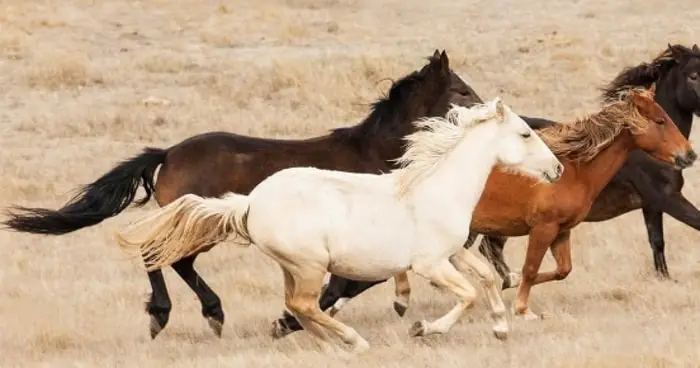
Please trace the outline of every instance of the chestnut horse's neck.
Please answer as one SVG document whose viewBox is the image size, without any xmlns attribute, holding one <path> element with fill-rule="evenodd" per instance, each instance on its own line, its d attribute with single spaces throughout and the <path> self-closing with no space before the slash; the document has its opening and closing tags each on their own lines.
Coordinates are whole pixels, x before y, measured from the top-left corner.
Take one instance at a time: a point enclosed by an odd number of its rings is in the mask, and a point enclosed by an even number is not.
<svg viewBox="0 0 700 368">
<path fill-rule="evenodd" d="M 592 202 L 598 196 L 603 189 L 612 179 L 622 167 L 632 151 L 636 148 L 633 139 L 632 135 L 628 130 L 624 130 L 617 136 L 609 146 L 602 150 L 590 161 L 583 163 L 568 163 L 574 166 L 579 178 L 587 184 L 587 194 Z"/>
</svg>

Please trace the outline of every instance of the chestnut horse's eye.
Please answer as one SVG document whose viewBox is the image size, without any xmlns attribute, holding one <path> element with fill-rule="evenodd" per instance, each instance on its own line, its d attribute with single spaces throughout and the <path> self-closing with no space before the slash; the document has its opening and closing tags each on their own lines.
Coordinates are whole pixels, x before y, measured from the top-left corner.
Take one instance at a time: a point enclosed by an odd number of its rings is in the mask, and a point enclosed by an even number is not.
<svg viewBox="0 0 700 368">
<path fill-rule="evenodd" d="M 658 119 L 654 122 L 656 122 L 656 124 L 663 125 L 665 124 L 665 119 Z"/>
</svg>

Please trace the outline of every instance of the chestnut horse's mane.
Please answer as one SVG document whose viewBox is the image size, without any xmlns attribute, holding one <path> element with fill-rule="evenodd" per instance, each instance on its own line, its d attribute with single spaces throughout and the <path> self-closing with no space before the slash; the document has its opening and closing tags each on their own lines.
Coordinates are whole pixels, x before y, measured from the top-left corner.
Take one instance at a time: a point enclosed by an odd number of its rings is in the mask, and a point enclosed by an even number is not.
<svg viewBox="0 0 700 368">
<path fill-rule="evenodd" d="M 617 100 L 617 95 L 621 92 L 628 89 L 636 87 L 643 87 L 648 88 L 655 82 L 671 70 L 676 63 L 673 56 L 673 47 L 677 50 L 681 50 L 685 53 L 692 55 L 698 55 L 698 53 L 689 48 L 679 44 L 670 46 L 656 57 L 649 63 L 645 62 L 633 67 L 626 68 L 608 84 L 601 88 L 603 101 L 608 102 Z"/>
<path fill-rule="evenodd" d="M 628 88 L 617 92 L 614 96 L 615 100 L 611 100 L 597 113 L 578 119 L 572 123 L 566 124 L 556 124 L 539 130 L 538 134 L 556 156 L 564 156 L 570 160 L 580 162 L 588 162 L 597 156 L 602 150 L 610 145 L 619 134 L 626 130 L 630 130 L 634 134 L 644 131 L 649 125 L 649 120 L 641 114 L 631 98 L 634 95 L 641 95 L 653 99 L 652 92 L 642 87 L 632 88 Z"/>
</svg>

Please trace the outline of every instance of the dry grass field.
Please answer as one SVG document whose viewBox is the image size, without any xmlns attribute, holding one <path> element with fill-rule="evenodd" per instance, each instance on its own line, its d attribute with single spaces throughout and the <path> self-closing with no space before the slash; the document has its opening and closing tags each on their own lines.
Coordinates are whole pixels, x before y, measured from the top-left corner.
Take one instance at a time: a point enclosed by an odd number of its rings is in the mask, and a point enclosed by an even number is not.
<svg viewBox="0 0 700 368">
<path fill-rule="evenodd" d="M 700 41 L 699 0 L 668 2 L 658 0 L 620 1 L 594 0 L 558 1 L 274 0 L 195 1 L 191 0 L 64 0 L 60 1 L 2 0 L 0 6 L 0 205 L 60 206 L 76 186 L 96 179 L 120 160 L 133 155 L 146 145 L 166 147 L 192 135 L 216 129 L 265 137 L 307 137 L 362 120 L 370 103 L 388 89 L 389 81 L 421 67 L 435 48 L 447 49 L 454 69 L 485 99 L 499 95 L 520 114 L 566 120 L 597 109 L 597 86 L 613 78 L 623 67 L 652 59 L 668 42 L 690 44 Z M 640 211 L 604 223 L 580 225 L 573 233 L 574 270 L 566 280 L 533 288 L 532 309 L 547 314 L 545 321 L 516 321 L 506 343 L 493 338 L 483 291 L 474 308 L 447 335 L 413 339 L 406 333 L 415 320 L 444 313 L 455 301 L 453 296 L 430 287 L 428 282 L 411 274 L 413 289 L 411 310 L 401 319 L 392 311 L 393 281 L 375 288 L 348 304 L 338 317 L 354 326 L 373 345 L 371 350 L 352 361 L 322 354 L 305 332 L 274 342 L 268 335 L 270 323 L 283 311 L 282 276 L 278 266 L 255 249 L 221 246 L 198 258 L 197 269 L 222 299 L 226 317 L 222 340 L 215 337 L 200 314 L 200 306 L 194 294 L 169 268 L 165 273 L 173 303 L 170 323 L 157 339 L 151 341 L 143 305 L 151 288 L 140 263 L 128 259 L 112 239 L 114 230 L 144 211 L 132 209 L 102 224 L 63 236 L 46 237 L 0 231 L 0 367 L 314 367 L 318 366 L 409 367 L 700 367 L 700 234 L 665 215 L 668 263 L 676 283 L 656 281 Z M 700 167 L 687 170 L 684 194 L 700 205 Z M 519 270 L 524 254 L 524 238 L 517 238 L 506 249 L 508 263 Z M 549 254 L 542 268 L 554 267 Z M 508 304 L 515 291 L 504 292 Z M 700 127 L 691 136 L 698 141 Z"/>
</svg>

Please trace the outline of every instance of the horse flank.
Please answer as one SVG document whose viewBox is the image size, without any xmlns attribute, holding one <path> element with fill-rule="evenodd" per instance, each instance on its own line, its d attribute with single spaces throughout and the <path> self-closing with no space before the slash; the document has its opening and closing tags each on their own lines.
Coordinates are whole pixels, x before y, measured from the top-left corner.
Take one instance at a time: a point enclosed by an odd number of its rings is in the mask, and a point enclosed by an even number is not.
<svg viewBox="0 0 700 368">
<path fill-rule="evenodd" d="M 609 102 L 597 113 L 578 119 L 568 124 L 556 124 L 542 129 L 537 132 L 555 155 L 567 157 L 570 161 L 581 162 L 588 162 L 597 156 L 599 152 L 609 146 L 619 134 L 628 129 L 634 134 L 642 132 L 648 127 L 650 122 L 642 115 L 630 97 L 635 94 L 640 95 L 650 96 L 650 92 L 642 87 L 617 91 L 615 95 L 617 100 Z"/>
<path fill-rule="evenodd" d="M 487 108 L 487 104 L 478 104 L 469 108 L 453 105 L 444 117 L 434 117 L 418 119 L 412 123 L 418 130 L 404 138 L 406 142 L 406 152 L 394 161 L 399 164 L 399 168 L 392 171 L 397 176 L 398 197 L 403 196 L 429 174 L 455 148 L 465 135 L 468 128 L 477 124 L 494 118 L 497 114 L 484 117 L 473 116 L 476 110 Z"/>
</svg>

